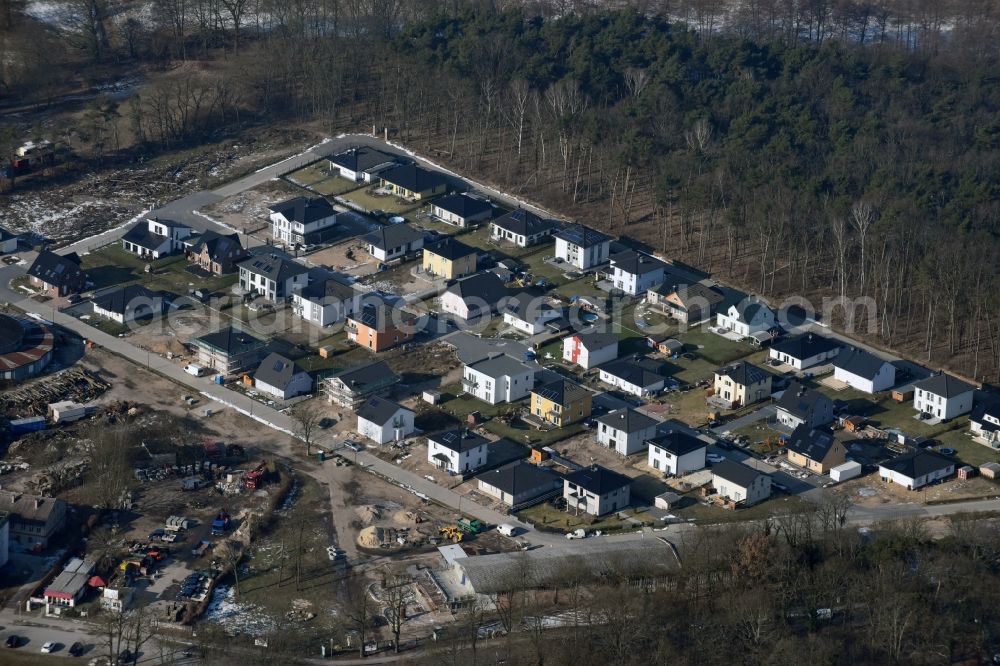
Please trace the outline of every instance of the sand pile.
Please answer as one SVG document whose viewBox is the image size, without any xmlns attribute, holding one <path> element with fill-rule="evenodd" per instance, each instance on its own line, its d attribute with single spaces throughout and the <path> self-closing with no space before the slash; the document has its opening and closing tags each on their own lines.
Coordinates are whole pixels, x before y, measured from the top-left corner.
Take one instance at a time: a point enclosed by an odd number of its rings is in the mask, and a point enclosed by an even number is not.
<svg viewBox="0 0 1000 666">
<path fill-rule="evenodd" d="M 395 513 L 393 517 L 394 522 L 407 525 L 416 524 L 417 520 L 417 516 L 414 512 L 406 510 L 400 510 Z"/>
<path fill-rule="evenodd" d="M 381 512 L 377 506 L 369 505 L 363 505 L 355 509 L 361 521 L 366 524 L 370 524 L 380 520 L 382 516 Z"/>
<path fill-rule="evenodd" d="M 379 548 L 394 541 L 394 536 L 391 530 L 379 527 L 368 527 L 361 530 L 357 539 L 360 546 L 372 549 Z"/>
</svg>

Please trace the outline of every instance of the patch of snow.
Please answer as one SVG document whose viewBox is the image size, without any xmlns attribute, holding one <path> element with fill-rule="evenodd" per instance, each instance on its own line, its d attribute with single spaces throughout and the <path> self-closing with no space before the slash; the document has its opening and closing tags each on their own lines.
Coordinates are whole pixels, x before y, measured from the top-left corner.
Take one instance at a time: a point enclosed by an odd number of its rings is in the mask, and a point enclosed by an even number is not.
<svg viewBox="0 0 1000 666">
<path fill-rule="evenodd" d="M 244 634 L 257 637 L 273 632 L 276 628 L 276 622 L 261 607 L 254 604 L 244 603 L 236 600 L 234 587 L 219 586 L 213 592 L 211 600 L 204 615 L 204 619 L 218 624 L 230 635 Z"/>
</svg>

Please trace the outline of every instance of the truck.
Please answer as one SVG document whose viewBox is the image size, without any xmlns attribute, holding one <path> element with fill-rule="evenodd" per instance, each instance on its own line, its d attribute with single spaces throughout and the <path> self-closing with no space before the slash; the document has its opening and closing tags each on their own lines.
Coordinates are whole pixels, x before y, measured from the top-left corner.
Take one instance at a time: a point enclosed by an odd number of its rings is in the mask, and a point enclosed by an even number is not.
<svg viewBox="0 0 1000 666">
<path fill-rule="evenodd" d="M 266 461 L 261 461 L 255 468 L 247 472 L 244 476 L 244 484 L 247 489 L 255 490 L 263 486 L 268 481 L 268 465 Z"/>
<path fill-rule="evenodd" d="M 189 374 L 197 377 L 201 377 L 211 371 L 209 369 L 197 364 L 189 363 L 184 367 L 184 371 Z"/>
<path fill-rule="evenodd" d="M 47 140 L 42 140 L 37 142 L 31 141 L 26 142 L 17 149 L 15 154 L 10 160 L 10 166 L 14 173 L 18 175 L 31 171 L 45 165 L 55 163 L 55 150 L 53 144 Z"/>
<path fill-rule="evenodd" d="M 464 518 L 457 521 L 458 528 L 464 532 L 471 535 L 479 534 L 484 529 L 485 525 L 477 519 L 464 519 Z"/>
<path fill-rule="evenodd" d="M 231 519 L 229 514 L 223 508 L 216 516 L 211 525 L 211 534 L 214 536 L 221 536 L 228 530 Z"/>
<path fill-rule="evenodd" d="M 192 548 L 192 555 L 196 557 L 201 557 L 212 545 L 211 541 L 206 540 L 202 540 L 196 547 Z"/>
</svg>

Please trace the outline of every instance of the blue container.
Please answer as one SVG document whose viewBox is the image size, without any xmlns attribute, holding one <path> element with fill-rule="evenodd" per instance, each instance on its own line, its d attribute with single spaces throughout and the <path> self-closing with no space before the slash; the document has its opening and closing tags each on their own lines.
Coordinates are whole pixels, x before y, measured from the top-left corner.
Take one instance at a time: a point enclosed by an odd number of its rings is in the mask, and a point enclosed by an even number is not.
<svg viewBox="0 0 1000 666">
<path fill-rule="evenodd" d="M 46 422 L 44 417 L 29 417 L 10 421 L 10 430 L 11 434 L 15 435 L 44 430 L 46 427 Z"/>
<path fill-rule="evenodd" d="M 223 375 L 216 375 L 215 379 L 215 383 L 219 385 L 224 385 L 225 379 Z"/>
</svg>

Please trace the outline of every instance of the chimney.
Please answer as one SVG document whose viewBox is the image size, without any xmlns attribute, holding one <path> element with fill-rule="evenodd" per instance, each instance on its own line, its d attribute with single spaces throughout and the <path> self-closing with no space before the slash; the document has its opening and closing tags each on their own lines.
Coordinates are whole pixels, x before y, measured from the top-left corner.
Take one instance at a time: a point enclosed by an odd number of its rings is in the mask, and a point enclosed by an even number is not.
<svg viewBox="0 0 1000 666">
<path fill-rule="evenodd" d="M 377 130 L 376 126 L 377 125 L 373 124 L 372 135 L 373 137 L 376 136 Z"/>
<path fill-rule="evenodd" d="M 387 142 L 388 142 L 388 129 L 387 125 L 384 129 L 384 141 Z"/>
<path fill-rule="evenodd" d="M 41 506 L 42 500 L 41 498 L 35 498 L 34 503 L 34 508 L 37 509 Z"/>
</svg>

